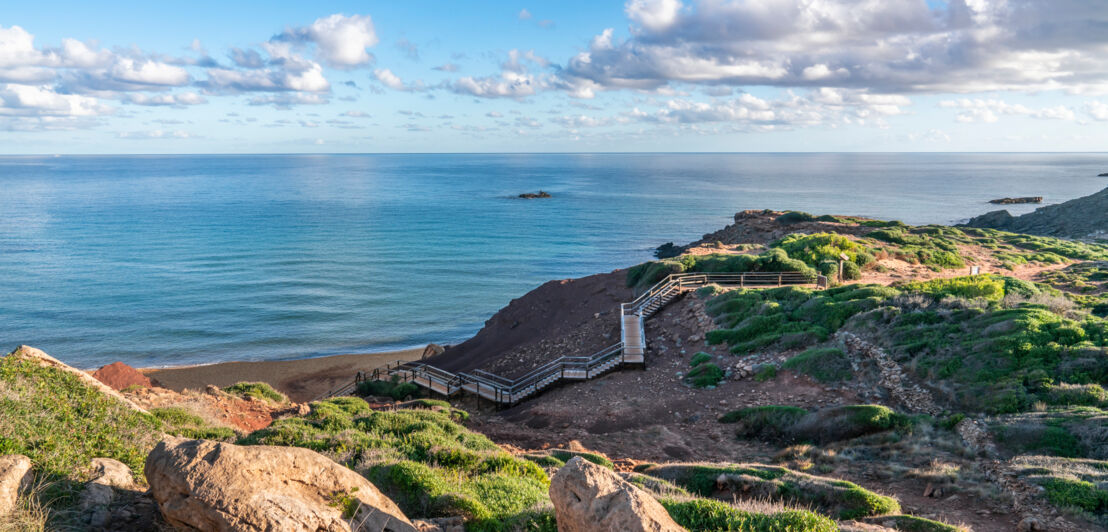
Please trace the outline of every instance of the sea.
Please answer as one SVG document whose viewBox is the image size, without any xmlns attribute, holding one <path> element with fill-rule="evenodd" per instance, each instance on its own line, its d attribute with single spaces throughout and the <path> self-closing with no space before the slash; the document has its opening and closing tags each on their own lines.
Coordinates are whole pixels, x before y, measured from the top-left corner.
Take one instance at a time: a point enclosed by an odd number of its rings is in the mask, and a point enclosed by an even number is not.
<svg viewBox="0 0 1108 532">
<path fill-rule="evenodd" d="M 997 208 L 986 201 L 1004 196 L 1043 196 L 1047 205 L 1090 194 L 1108 186 L 1108 154 L 1056 153 L 936 154 L 454 154 L 103 156 L 0 156 L 0 350 L 6 352 L 21 344 L 33 345 L 77 367 L 92 368 L 119 360 L 143 368 L 240 360 L 278 360 L 335 354 L 384 351 L 465 340 L 502 306 L 546 281 L 605 272 L 647 261 L 660 243 L 686 243 L 731 223 L 737 210 L 771 208 L 894 219 L 914 224 L 952 224 Z M 552 198 L 524 200 L 519 193 L 548 191 Z M 1007 206 L 1016 215 L 1036 206 Z"/>
</svg>

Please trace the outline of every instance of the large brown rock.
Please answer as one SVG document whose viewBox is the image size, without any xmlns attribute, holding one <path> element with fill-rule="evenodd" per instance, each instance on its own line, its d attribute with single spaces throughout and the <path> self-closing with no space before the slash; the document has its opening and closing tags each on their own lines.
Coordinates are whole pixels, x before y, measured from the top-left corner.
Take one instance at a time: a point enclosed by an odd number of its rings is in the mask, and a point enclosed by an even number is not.
<svg viewBox="0 0 1108 532">
<path fill-rule="evenodd" d="M 0 518 L 7 516 L 15 509 L 20 492 L 29 489 L 32 479 L 31 469 L 33 465 L 28 457 L 21 455 L 5 455 L 0 457 Z"/>
<path fill-rule="evenodd" d="M 92 374 L 93 377 L 112 388 L 120 391 L 135 385 L 149 388 L 153 386 L 152 380 L 134 368 L 122 362 L 116 362 L 100 368 Z"/>
<path fill-rule="evenodd" d="M 393 501 L 382 494 L 365 478 L 317 453 L 303 448 L 267 446 L 241 446 L 210 441 L 169 438 L 159 443 L 146 459 L 145 474 L 152 493 L 166 521 L 175 526 L 210 531 L 329 531 L 416 532 L 415 528 Z M 344 517 L 344 511 L 356 508 L 354 515 Z"/>
<path fill-rule="evenodd" d="M 549 493 L 555 509 L 559 532 L 602 532 L 616 530 L 630 532 L 643 532 L 684 531 L 682 527 L 675 523 L 663 507 L 649 494 L 623 479 L 612 471 L 575 456 L 551 478 Z"/>
</svg>

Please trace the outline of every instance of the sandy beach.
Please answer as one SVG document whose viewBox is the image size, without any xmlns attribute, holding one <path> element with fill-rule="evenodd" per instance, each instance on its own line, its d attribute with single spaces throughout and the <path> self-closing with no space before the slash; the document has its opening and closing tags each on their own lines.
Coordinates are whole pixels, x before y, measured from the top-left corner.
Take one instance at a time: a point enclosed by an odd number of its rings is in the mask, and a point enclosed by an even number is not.
<svg viewBox="0 0 1108 532">
<path fill-rule="evenodd" d="M 208 385 L 224 387 L 243 381 L 265 382 L 283 392 L 295 401 L 311 400 L 326 392 L 351 381 L 357 371 L 372 369 L 397 360 L 419 360 L 424 349 L 416 349 L 379 353 L 339 355 L 315 358 L 275 361 L 228 362 L 205 365 L 168 368 L 146 368 L 141 371 L 167 388 L 177 391 L 188 389 L 202 389 Z"/>
</svg>

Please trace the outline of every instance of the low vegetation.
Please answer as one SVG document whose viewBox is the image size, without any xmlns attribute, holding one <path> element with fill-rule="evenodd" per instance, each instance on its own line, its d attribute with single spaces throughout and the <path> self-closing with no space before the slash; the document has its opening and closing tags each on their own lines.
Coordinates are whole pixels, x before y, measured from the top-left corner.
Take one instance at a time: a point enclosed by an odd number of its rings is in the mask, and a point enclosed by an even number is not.
<svg viewBox="0 0 1108 532">
<path fill-rule="evenodd" d="M 24 454 L 31 458 L 37 472 L 59 487 L 64 487 L 66 481 L 82 482 L 88 479 L 90 460 L 99 457 L 113 458 L 126 464 L 134 471 L 142 471 L 146 456 L 160 438 L 160 422 L 153 416 L 136 411 L 117 400 L 88 385 L 76 376 L 57 368 L 44 366 L 15 354 L 0 359 L 0 454 Z"/>
<path fill-rule="evenodd" d="M 716 386 L 724 379 L 725 373 L 719 366 L 710 361 L 712 356 L 703 352 L 699 352 L 690 360 L 690 368 L 685 377 L 685 382 L 691 386 L 697 388 L 711 388 Z"/>
<path fill-rule="evenodd" d="M 837 519 L 854 519 L 862 517 L 900 512 L 900 505 L 895 499 L 877 494 L 846 481 L 824 478 L 794 471 L 782 467 L 751 464 L 667 464 L 647 468 L 641 473 L 666 480 L 696 495 L 707 497 L 724 492 L 746 498 L 762 499 L 807 507 Z"/>
<path fill-rule="evenodd" d="M 736 434 L 741 437 L 752 437 L 788 443 L 823 443 L 839 441 L 884 431 L 910 428 L 911 422 L 907 417 L 896 413 L 887 407 L 879 405 L 852 405 L 832 407 L 810 412 L 802 408 L 791 406 L 770 405 L 745 408 L 729 412 L 720 417 L 720 422 L 736 424 Z"/>
<path fill-rule="evenodd" d="M 841 349 L 834 347 L 808 349 L 800 354 L 789 359 L 782 365 L 783 368 L 807 375 L 818 381 L 825 383 L 837 382 L 851 379 L 853 375 L 852 367 L 848 358 Z"/>
<path fill-rule="evenodd" d="M 192 439 L 205 439 L 223 441 L 230 441 L 237 437 L 234 430 L 228 427 L 214 426 L 206 422 L 199 416 L 181 407 L 163 407 L 151 409 L 150 413 L 162 423 L 162 428 L 166 433 Z"/>
<path fill-rule="evenodd" d="M 465 429 L 451 412 L 423 409 L 387 412 L 373 411 L 365 401 L 350 397 L 311 403 L 311 411 L 306 417 L 281 419 L 269 427 L 246 436 L 239 443 L 298 446 L 316 450 L 365 475 L 402 507 L 408 516 L 464 516 L 471 530 L 506 530 L 526 523 L 543 525 L 543 529 L 552 530 L 553 518 L 546 493 L 550 481 L 543 469 L 531 461 L 511 456 L 483 436 Z"/>
<path fill-rule="evenodd" d="M 241 382 L 225 388 L 224 387 L 223 391 L 242 398 L 265 401 L 281 404 L 288 402 L 288 398 L 283 394 L 277 391 L 268 384 L 263 382 Z"/>
<path fill-rule="evenodd" d="M 357 387 L 356 392 L 359 396 L 366 397 L 389 397 L 398 401 L 406 399 L 418 395 L 420 391 L 419 387 L 413 383 L 409 382 L 401 382 L 398 377 L 394 377 L 389 381 L 380 380 L 362 381 Z"/>
<path fill-rule="evenodd" d="M 1076 512 L 1085 514 L 1108 524 L 1108 461 L 1099 460 L 1064 458 L 1031 455 L 1014 458 L 1012 463 L 1021 477 L 1042 487 L 1046 498 L 1056 506 Z"/>
</svg>

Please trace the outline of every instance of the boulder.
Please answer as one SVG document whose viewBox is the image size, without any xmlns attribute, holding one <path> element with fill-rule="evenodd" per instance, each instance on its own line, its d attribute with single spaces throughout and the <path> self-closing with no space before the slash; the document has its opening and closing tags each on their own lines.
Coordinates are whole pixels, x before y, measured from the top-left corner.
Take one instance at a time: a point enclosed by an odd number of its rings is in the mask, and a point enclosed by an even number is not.
<svg viewBox="0 0 1108 532">
<path fill-rule="evenodd" d="M 135 385 L 151 388 L 155 384 L 146 376 L 134 368 L 122 362 L 116 362 L 100 368 L 91 375 L 101 382 L 114 389 L 120 391 Z"/>
<path fill-rule="evenodd" d="M 382 494 L 364 477 L 311 450 L 301 448 L 268 446 L 239 446 L 226 443 L 170 437 L 159 443 L 146 459 L 145 474 L 151 491 L 166 521 L 173 526 L 211 531 L 234 531 L 257 530 L 314 532 L 318 530 L 392 532 L 416 532 L 415 528 L 393 501 Z"/>
<path fill-rule="evenodd" d="M 429 343 L 424 349 L 421 356 L 421 359 L 425 359 L 445 353 L 446 349 L 442 346 L 434 343 Z"/>
<path fill-rule="evenodd" d="M 31 461 L 28 457 L 21 455 L 2 455 L 0 459 L 0 518 L 9 515 L 16 507 L 19 493 L 29 489 L 32 481 L 32 475 L 31 471 L 32 465 Z"/>
<path fill-rule="evenodd" d="M 553 476 L 549 493 L 555 509 L 559 532 L 598 532 L 616 530 L 631 532 L 640 531 L 647 532 L 680 531 L 685 530 L 673 521 L 662 505 L 649 494 L 623 479 L 612 471 L 575 456 Z"/>
<path fill-rule="evenodd" d="M 96 458 L 91 461 L 91 468 L 93 472 L 93 480 L 87 484 L 84 490 L 81 494 L 79 506 L 83 512 L 87 521 L 92 527 L 97 528 L 106 526 L 110 519 L 109 507 L 116 495 L 115 489 L 136 490 L 131 470 L 128 466 L 116 460 L 108 458 Z"/>
<path fill-rule="evenodd" d="M 120 401 L 135 411 L 146 413 L 146 410 L 142 408 L 115 390 L 85 372 L 63 363 L 40 350 L 26 345 L 22 345 L 7 356 L 22 358 L 47 367 L 52 367 L 69 373 L 75 376 L 85 384 L 99 391 Z"/>
</svg>

